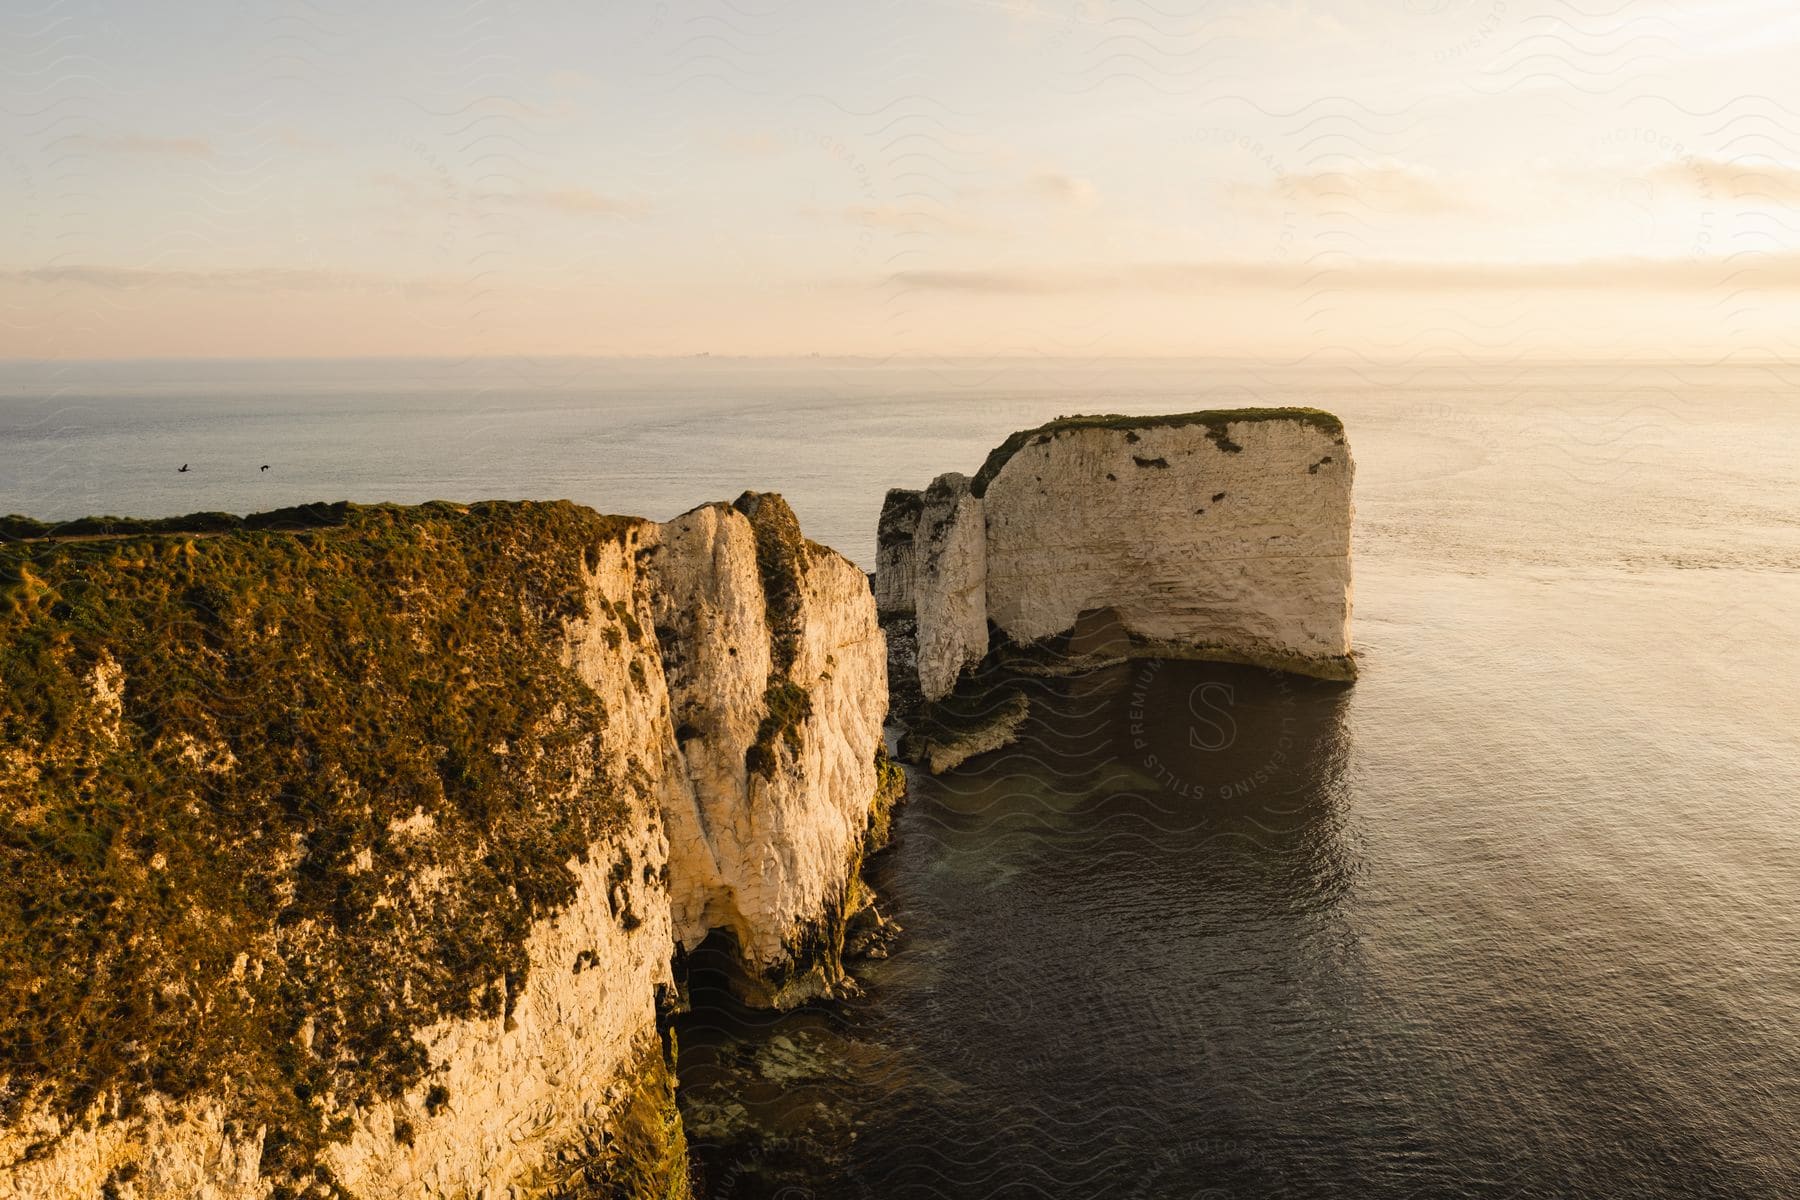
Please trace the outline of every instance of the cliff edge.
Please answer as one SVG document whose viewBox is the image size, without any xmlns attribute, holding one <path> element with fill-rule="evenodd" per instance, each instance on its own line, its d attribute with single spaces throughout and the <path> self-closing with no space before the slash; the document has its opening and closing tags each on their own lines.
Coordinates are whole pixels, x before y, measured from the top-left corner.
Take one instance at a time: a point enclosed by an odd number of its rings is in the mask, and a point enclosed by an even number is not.
<svg viewBox="0 0 1800 1200">
<path fill-rule="evenodd" d="M 1209 410 L 1168 416 L 1074 416 L 1016 433 L 991 452 L 975 476 L 942 475 L 923 491 L 890 491 L 880 521 L 875 589 L 884 617 L 915 622 L 917 681 L 925 701 L 942 700 L 971 668 L 996 657 L 1027 669 L 1075 669 L 1125 657 L 1181 657 L 1240 662 L 1330 679 L 1354 678 L 1349 630 L 1352 604 L 1350 540 L 1354 467 L 1343 426 L 1335 416 L 1312 408 Z"/>
<path fill-rule="evenodd" d="M 75 537 L 9 518 L 0 561 L 0 1197 L 253 1200 L 305 1197 L 686 1196 L 687 1164 L 661 1017 L 676 1003 L 671 960 L 715 934 L 737 949 L 747 999 L 781 1005 L 840 986 L 844 925 L 869 898 L 855 874 L 895 790 L 881 747 L 886 651 L 865 577 L 834 552 L 804 540 L 780 496 L 750 495 L 661 524 L 555 503 L 312 507 L 256 517 L 85 523 Z"/>
</svg>

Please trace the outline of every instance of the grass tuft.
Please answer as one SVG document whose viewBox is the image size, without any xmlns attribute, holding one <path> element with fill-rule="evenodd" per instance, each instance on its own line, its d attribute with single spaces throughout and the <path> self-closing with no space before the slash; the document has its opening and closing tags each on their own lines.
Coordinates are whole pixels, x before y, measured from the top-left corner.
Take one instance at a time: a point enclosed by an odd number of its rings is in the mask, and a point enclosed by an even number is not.
<svg viewBox="0 0 1800 1200">
<path fill-rule="evenodd" d="M 801 749 L 801 728 L 812 713 L 811 697 L 807 689 L 792 681 L 778 680 L 770 683 L 764 695 L 765 715 L 759 726 L 755 740 L 746 750 L 746 769 L 765 778 L 773 778 L 779 763 L 779 747 L 784 743 L 792 752 Z"/>
</svg>

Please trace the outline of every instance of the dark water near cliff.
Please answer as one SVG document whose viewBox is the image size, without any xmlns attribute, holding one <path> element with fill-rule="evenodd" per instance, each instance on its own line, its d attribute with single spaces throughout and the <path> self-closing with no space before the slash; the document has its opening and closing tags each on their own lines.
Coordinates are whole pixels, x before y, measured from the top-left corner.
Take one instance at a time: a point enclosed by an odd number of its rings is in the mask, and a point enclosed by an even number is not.
<svg viewBox="0 0 1800 1200">
<path fill-rule="evenodd" d="M 0 508 L 45 515 L 264 508 L 302 500 L 554 495 L 659 517 L 750 486 L 785 491 L 811 534 L 868 562 L 882 489 L 974 466 L 1002 434 L 1061 412 L 1320 403 L 1345 416 L 1358 465 L 1356 636 L 1363 676 L 1350 690 L 1217 666 L 1138 664 L 1039 687 L 1031 733 L 1019 747 L 939 779 L 918 778 L 876 885 L 908 931 L 896 957 L 859 967 L 864 999 L 774 1020 L 719 1008 L 683 1029 L 683 1081 L 710 1194 L 902 1197 L 1800 1195 L 1800 379 L 1757 368 L 1251 369 L 1172 364 L 872 366 L 671 364 L 8 367 L 0 377 Z M 760 1083 L 737 1112 L 708 1090 L 718 1063 Z"/>
</svg>

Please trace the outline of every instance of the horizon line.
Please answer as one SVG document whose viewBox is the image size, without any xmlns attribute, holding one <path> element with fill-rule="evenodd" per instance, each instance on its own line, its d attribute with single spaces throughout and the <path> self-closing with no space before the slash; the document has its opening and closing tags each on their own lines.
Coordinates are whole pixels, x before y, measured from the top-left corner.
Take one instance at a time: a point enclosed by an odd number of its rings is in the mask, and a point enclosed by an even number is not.
<svg viewBox="0 0 1800 1200">
<path fill-rule="evenodd" d="M 269 364 L 382 363 L 487 364 L 578 361 L 671 364 L 732 363 L 852 363 L 875 366 L 894 364 L 943 363 L 974 364 L 1040 362 L 1077 363 L 1143 363 L 1152 362 L 1250 364 L 1269 367 L 1295 367 L 1331 363 L 1364 363 L 1392 366 L 1465 363 L 1484 365 L 1531 363 L 1717 366 L 1794 365 L 1790 360 L 1768 352 L 1761 356 L 1645 354 L 1624 352 L 1609 355 L 1556 352 L 1503 355 L 1444 351 L 1394 357 L 1339 350 L 1288 356 L 1218 353 L 1061 354 L 1057 353 L 833 353 L 805 352 L 756 354 L 712 352 L 656 353 L 521 353 L 470 355 L 390 354 L 334 355 L 196 355 L 187 354 L 62 357 L 0 356 L 0 368 L 27 366 L 55 367 L 150 364 Z"/>
</svg>

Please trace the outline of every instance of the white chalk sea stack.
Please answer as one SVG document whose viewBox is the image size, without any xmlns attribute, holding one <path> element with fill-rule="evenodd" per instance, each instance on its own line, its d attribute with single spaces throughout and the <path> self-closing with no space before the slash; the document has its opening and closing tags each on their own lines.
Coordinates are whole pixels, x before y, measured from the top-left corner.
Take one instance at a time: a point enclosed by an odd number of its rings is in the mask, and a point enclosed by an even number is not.
<svg viewBox="0 0 1800 1200">
<path fill-rule="evenodd" d="M 1122 657 L 1178 657 L 1239 662 L 1330 679 L 1351 679 L 1353 462 L 1341 421 L 1314 409 L 1244 409 L 1146 417 L 1072 416 L 1015 434 L 994 450 L 973 479 L 945 475 L 921 493 L 891 492 L 880 530 L 876 587 L 885 614 L 916 618 L 919 688 L 927 701 L 947 697 L 964 671 L 987 656 L 988 624 L 1012 648 L 1041 648 L 1073 668 Z"/>
</svg>

